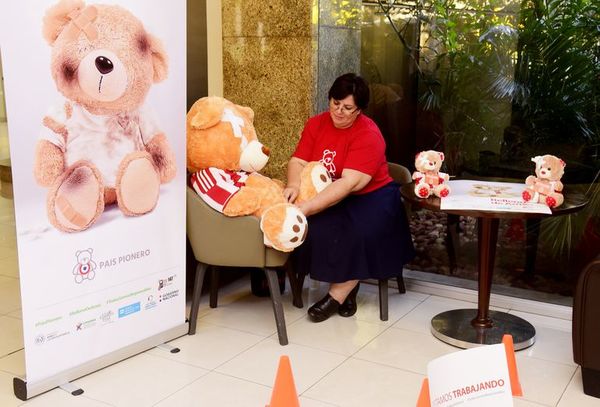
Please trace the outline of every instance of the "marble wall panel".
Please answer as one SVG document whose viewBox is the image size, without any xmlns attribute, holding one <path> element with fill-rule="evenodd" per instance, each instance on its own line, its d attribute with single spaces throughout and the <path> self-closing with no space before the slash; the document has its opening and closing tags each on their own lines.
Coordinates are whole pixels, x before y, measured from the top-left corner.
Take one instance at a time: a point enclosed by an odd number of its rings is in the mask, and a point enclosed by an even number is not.
<svg viewBox="0 0 600 407">
<path fill-rule="evenodd" d="M 319 30 L 318 55 L 318 75 L 316 97 L 315 104 L 319 112 L 326 110 L 328 106 L 327 94 L 334 80 L 342 74 L 350 72 L 360 73 L 361 38 L 359 30 L 320 26 Z"/>
<path fill-rule="evenodd" d="M 311 14 L 312 0 L 223 0 L 222 6 L 223 32 L 223 37 L 248 37 L 281 36 L 287 37 L 298 36 L 311 36 Z"/>
<path fill-rule="evenodd" d="M 260 140 L 272 150 L 268 166 L 262 172 L 266 175 L 284 180 L 288 160 L 295 147 L 304 124 L 312 112 L 312 89 L 313 79 L 311 62 L 312 48 L 310 37 L 224 37 L 224 96 L 236 103 L 251 107 L 255 112 L 255 125 Z"/>
</svg>

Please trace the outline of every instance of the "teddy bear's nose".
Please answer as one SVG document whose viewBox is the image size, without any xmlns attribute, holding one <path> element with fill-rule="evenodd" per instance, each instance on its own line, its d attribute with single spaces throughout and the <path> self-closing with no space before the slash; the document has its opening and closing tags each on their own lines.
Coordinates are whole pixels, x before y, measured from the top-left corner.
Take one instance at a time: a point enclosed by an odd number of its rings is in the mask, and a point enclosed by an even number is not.
<svg viewBox="0 0 600 407">
<path fill-rule="evenodd" d="M 264 155 L 269 156 L 270 154 L 270 149 L 268 147 L 264 146 L 262 146 L 262 151 Z"/>
<path fill-rule="evenodd" d="M 107 74 L 111 72 L 114 68 L 114 66 L 111 60 L 103 56 L 100 56 L 95 59 L 95 65 L 98 70 L 101 74 Z"/>
</svg>

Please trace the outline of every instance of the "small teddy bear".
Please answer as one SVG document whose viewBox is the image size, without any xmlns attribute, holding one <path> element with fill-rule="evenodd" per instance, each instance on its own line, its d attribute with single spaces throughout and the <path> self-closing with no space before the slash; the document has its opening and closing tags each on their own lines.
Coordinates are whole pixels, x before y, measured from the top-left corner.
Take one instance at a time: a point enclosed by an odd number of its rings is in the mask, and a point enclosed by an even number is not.
<svg viewBox="0 0 600 407">
<path fill-rule="evenodd" d="M 415 160 L 415 167 L 417 171 L 413 173 L 412 178 L 415 182 L 415 194 L 421 198 L 427 198 L 433 194 L 438 197 L 445 197 L 449 195 L 450 191 L 450 187 L 446 183 L 449 179 L 449 175 L 439 171 L 444 160 L 444 154 L 433 150 L 423 151 L 417 154 Z"/>
<path fill-rule="evenodd" d="M 116 203 L 125 216 L 138 216 L 151 212 L 157 204 L 160 184 L 170 182 L 176 175 L 175 158 L 164 133 L 157 125 L 153 116 L 142 106 L 152 84 L 162 81 L 167 75 L 167 56 L 159 40 L 146 31 L 141 21 L 124 8 L 114 5 L 85 5 L 84 0 L 62 0 L 47 10 L 43 22 L 43 34 L 51 48 L 51 73 L 59 92 L 65 97 L 64 101 L 53 107 L 43 119 L 44 130 L 35 150 L 34 176 L 40 185 L 48 188 L 47 211 L 49 222 L 63 232 L 77 232 L 87 229 L 96 222 L 108 204 Z"/>
<path fill-rule="evenodd" d="M 92 259 L 92 251 L 91 247 L 90 249 L 78 251 L 76 253 L 77 264 L 74 267 L 72 272 L 75 277 L 75 282 L 79 284 L 85 279 L 91 280 L 95 277 L 96 263 Z"/>
<path fill-rule="evenodd" d="M 552 155 L 535 156 L 530 160 L 536 163 L 536 167 L 535 172 L 537 176 L 532 175 L 527 177 L 525 183 L 527 187 L 521 195 L 526 202 L 531 201 L 535 203 L 545 203 L 548 207 L 553 208 L 560 206 L 564 201 L 564 197 L 562 193 L 563 185 L 560 180 L 564 173 L 565 163 L 562 159 Z"/>
<path fill-rule="evenodd" d="M 265 244 L 281 251 L 287 252 L 292 250 L 304 241 L 307 231 L 307 222 L 303 213 L 294 205 L 288 203 L 283 195 L 283 186 L 281 182 L 264 176 L 258 173 L 267 163 L 270 150 L 259 142 L 253 124 L 254 113 L 251 108 L 237 105 L 223 98 L 217 97 L 204 97 L 195 102 L 187 116 L 187 163 L 191 185 L 203 200 L 214 209 L 228 216 L 254 215 L 261 218 L 260 225 L 264 235 Z M 326 173 L 326 168 L 321 165 L 315 172 Z"/>
</svg>

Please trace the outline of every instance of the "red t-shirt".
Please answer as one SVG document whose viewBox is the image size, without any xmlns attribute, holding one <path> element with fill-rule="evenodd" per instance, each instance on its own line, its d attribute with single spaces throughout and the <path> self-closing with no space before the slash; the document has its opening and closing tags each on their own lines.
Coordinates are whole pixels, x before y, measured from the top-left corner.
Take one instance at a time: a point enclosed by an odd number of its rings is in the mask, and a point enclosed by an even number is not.
<svg viewBox="0 0 600 407">
<path fill-rule="evenodd" d="M 339 129 L 334 126 L 329 112 L 327 111 L 310 118 L 307 122 L 302 133 L 301 138 L 293 156 L 306 161 L 319 161 L 323 163 L 334 180 L 341 177 L 342 172 L 345 168 L 356 170 L 371 176 L 371 181 L 361 190 L 354 193 L 359 194 L 368 193 L 381 187 L 392 181 L 388 171 L 387 160 L 385 156 L 385 142 L 381 133 L 376 124 L 362 113 L 357 117 L 351 127 L 344 129 Z"/>
</svg>

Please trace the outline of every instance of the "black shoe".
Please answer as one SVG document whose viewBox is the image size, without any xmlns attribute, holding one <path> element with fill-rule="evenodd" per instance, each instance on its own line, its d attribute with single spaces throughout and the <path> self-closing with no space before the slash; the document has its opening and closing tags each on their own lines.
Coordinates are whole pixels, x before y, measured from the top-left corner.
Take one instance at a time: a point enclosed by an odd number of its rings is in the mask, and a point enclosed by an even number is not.
<svg viewBox="0 0 600 407">
<path fill-rule="evenodd" d="M 348 295 L 344 302 L 340 305 L 338 310 L 338 314 L 343 317 L 348 317 L 352 316 L 356 313 L 357 309 L 357 305 L 356 298 L 359 288 L 360 283 L 358 283 Z"/>
<path fill-rule="evenodd" d="M 337 312 L 340 306 L 339 302 L 338 302 L 332 297 L 327 292 L 327 295 L 317 302 L 311 306 L 308 310 L 308 314 L 310 318 L 313 322 L 320 322 L 324 321 Z"/>
</svg>

